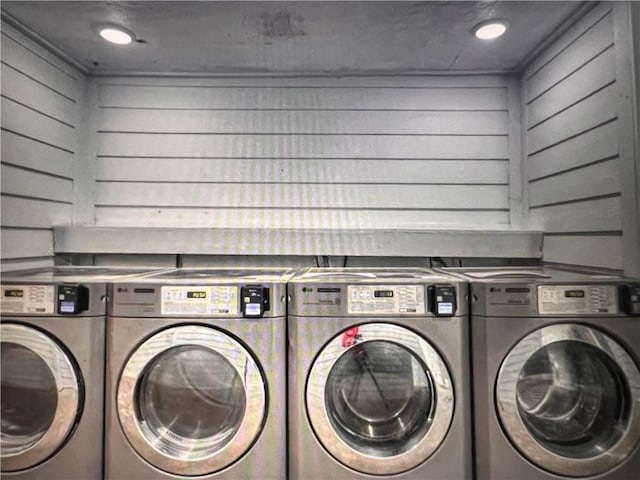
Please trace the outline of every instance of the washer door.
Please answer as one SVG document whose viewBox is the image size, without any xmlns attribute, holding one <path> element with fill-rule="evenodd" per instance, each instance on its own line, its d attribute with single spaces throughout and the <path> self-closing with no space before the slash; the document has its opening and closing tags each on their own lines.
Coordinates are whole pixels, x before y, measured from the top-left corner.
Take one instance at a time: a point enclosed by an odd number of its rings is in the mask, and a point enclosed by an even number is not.
<svg viewBox="0 0 640 480">
<path fill-rule="evenodd" d="M 252 356 L 239 342 L 223 332 L 203 326 L 186 325 L 167 329 L 149 338 L 131 355 L 122 372 L 117 394 L 117 405 L 119 417 L 124 433 L 135 450 L 148 462 L 158 468 L 176 475 L 202 475 L 219 471 L 239 459 L 250 447 L 260 434 L 266 415 L 266 384 L 259 368 Z"/>
<path fill-rule="evenodd" d="M 326 450 L 344 465 L 360 472 L 379 475 L 393 475 L 413 469 L 429 458 L 445 439 L 452 420 L 454 405 L 454 394 L 450 374 L 441 356 L 425 339 L 408 329 L 391 324 L 371 323 L 349 329 L 334 337 L 321 351 L 313 364 L 307 381 L 306 402 L 309 420 L 317 437 Z"/>
<path fill-rule="evenodd" d="M 628 353 L 614 339 L 599 331 L 579 324 L 558 324 L 536 330 L 525 337 L 507 355 L 499 371 L 496 387 L 497 410 L 504 431 L 522 455 L 541 468 L 560 475 L 575 477 L 587 477 L 599 475 L 610 470 L 623 462 L 640 441 L 640 371 Z"/>
<path fill-rule="evenodd" d="M 54 339 L 36 329 L 21 324 L 3 323 L 0 327 L 1 408 L 0 421 L 0 458 L 3 472 L 14 472 L 32 467 L 46 460 L 61 448 L 74 427 L 80 412 L 82 389 L 73 361 Z"/>
</svg>

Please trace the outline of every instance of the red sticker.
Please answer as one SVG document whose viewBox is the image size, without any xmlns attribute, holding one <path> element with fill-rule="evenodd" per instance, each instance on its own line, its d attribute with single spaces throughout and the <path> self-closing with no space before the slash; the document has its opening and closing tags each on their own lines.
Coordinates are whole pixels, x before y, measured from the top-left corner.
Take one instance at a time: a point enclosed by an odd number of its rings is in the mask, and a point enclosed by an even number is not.
<svg viewBox="0 0 640 480">
<path fill-rule="evenodd" d="M 344 332 L 342 339 L 342 347 L 350 347 L 356 343 L 359 332 L 359 327 L 352 327 Z"/>
</svg>

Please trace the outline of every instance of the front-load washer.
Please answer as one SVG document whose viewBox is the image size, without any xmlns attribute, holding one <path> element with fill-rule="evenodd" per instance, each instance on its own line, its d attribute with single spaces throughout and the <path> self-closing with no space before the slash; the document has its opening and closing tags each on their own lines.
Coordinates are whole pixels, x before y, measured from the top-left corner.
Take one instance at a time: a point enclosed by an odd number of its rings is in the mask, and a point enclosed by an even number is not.
<svg viewBox="0 0 640 480">
<path fill-rule="evenodd" d="M 536 480 L 579 478 L 615 480 L 637 478 L 640 465 L 640 281 L 631 281 L 604 274 L 550 269 L 527 270 L 480 269 L 447 269 L 449 273 L 461 273 L 471 282 L 472 304 L 472 360 L 474 385 L 475 457 L 477 478 L 497 480 L 518 478 Z"/>
<path fill-rule="evenodd" d="M 286 283 L 291 274 L 283 270 L 254 270 L 250 271 L 185 269 L 158 275 L 141 282 L 121 282 L 112 284 L 107 325 L 107 366 L 105 478 L 111 480 L 149 480 L 189 478 L 210 479 L 286 479 Z"/>
<path fill-rule="evenodd" d="M 310 269 L 297 274 L 289 284 L 288 332 L 289 336 L 289 477 L 293 480 L 331 479 L 370 479 L 374 477 L 389 479 L 466 479 L 471 477 L 471 444 L 467 293 L 467 283 L 444 275 L 417 269 Z"/>
<path fill-rule="evenodd" d="M 0 455 L 1 476 L 20 480 L 49 479 L 101 479 L 103 467 L 103 405 L 106 296 L 106 280 L 133 274 L 133 270 L 63 267 L 28 272 L 3 274 L 0 301 L 1 404 Z"/>
</svg>

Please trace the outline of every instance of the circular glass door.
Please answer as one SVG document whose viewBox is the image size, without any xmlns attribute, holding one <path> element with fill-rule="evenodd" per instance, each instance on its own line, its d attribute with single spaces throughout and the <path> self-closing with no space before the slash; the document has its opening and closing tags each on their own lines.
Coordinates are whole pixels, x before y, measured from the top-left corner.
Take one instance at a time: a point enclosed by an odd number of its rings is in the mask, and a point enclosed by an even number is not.
<svg viewBox="0 0 640 480">
<path fill-rule="evenodd" d="M 441 357 L 426 340 L 408 329 L 390 324 L 365 324 L 345 331 L 334 338 L 319 354 L 311 369 L 307 384 L 306 399 L 309 419 L 316 435 L 327 451 L 348 467 L 364 473 L 391 475 L 405 472 L 419 465 L 432 455 L 445 438 L 453 416 L 453 390 L 449 373 Z"/>
<path fill-rule="evenodd" d="M 160 332 L 143 343 L 132 355 L 124 368 L 118 390 L 118 412 L 125 434 L 137 452 L 151 464 L 168 472 L 179 475 L 200 475 L 212 473 L 226 467 L 242 456 L 250 447 L 258 436 L 264 423 L 266 404 L 266 385 L 258 366 L 246 349 L 231 337 L 215 329 L 199 326 L 179 326 Z"/>
<path fill-rule="evenodd" d="M 640 440 L 640 372 L 628 353 L 615 341 L 603 333 L 581 325 L 563 324 L 545 327 L 530 334 L 518 343 L 505 359 L 499 373 L 496 388 L 497 409 L 505 432 L 524 456 L 543 469 L 562 475 L 575 476 L 592 476 L 606 472 L 622 462 Z"/>
<path fill-rule="evenodd" d="M 37 465 L 51 456 L 62 446 L 73 428 L 79 413 L 80 398 L 79 383 L 72 361 L 54 340 L 38 330 L 19 324 L 4 323 L 0 327 L 1 410 L 0 417 L 0 455 L 3 471 L 18 471 Z"/>
</svg>

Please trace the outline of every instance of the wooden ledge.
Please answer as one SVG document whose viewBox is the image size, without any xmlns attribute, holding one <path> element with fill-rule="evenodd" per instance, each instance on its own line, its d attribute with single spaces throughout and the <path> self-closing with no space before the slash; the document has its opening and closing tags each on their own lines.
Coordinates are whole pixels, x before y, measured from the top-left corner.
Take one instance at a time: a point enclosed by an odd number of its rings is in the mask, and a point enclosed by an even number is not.
<svg viewBox="0 0 640 480">
<path fill-rule="evenodd" d="M 55 253 L 165 254 L 240 255 L 320 255 L 343 256 L 423 256 L 466 257 L 541 258 L 543 237 L 542 232 L 520 231 L 475 231 L 398 229 L 394 230 L 356 229 L 237 229 L 189 228 L 81 227 L 54 227 L 54 249 Z"/>
</svg>

